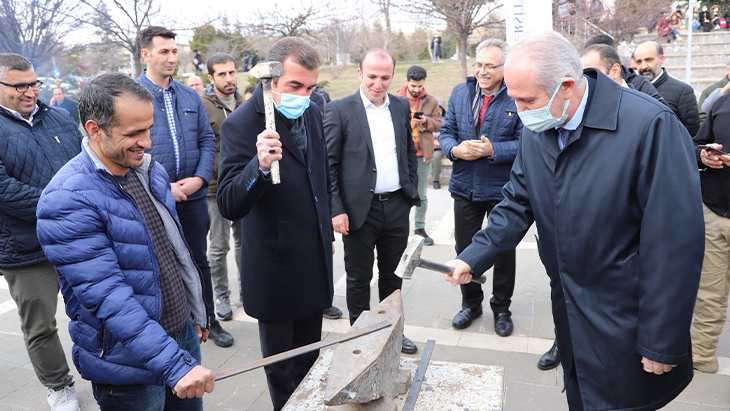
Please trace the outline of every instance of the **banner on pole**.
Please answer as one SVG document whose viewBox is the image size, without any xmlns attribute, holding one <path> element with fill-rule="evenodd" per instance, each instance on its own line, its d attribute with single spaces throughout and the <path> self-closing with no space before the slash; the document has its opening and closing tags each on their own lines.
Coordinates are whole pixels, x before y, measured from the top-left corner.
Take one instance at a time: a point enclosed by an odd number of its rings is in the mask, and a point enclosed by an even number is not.
<svg viewBox="0 0 730 411">
<path fill-rule="evenodd" d="M 529 31 L 548 31 L 553 29 L 552 10 L 552 2 L 544 0 L 504 0 L 504 8 L 506 28 L 506 40 L 509 45 L 513 44 L 524 34 Z"/>
</svg>

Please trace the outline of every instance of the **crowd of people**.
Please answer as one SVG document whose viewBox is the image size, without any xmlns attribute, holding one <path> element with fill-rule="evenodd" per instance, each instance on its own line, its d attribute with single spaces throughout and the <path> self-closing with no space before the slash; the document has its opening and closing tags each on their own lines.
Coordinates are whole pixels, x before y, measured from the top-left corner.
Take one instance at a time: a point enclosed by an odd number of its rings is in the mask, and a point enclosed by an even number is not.
<svg viewBox="0 0 730 411">
<path fill-rule="evenodd" d="M 172 77 L 178 62 L 176 32 L 154 25 L 143 30 L 138 38 L 146 70 L 135 80 L 121 73 L 103 74 L 85 86 L 76 107 L 58 88 L 49 106 L 37 98 L 41 85 L 30 62 L 20 54 L 0 53 L 0 271 L 18 308 L 28 354 L 53 410 L 78 411 L 75 387 L 56 329 L 57 292 L 63 293 L 73 344 L 73 362 L 102 410 L 202 410 L 202 397 L 216 388 L 211 370 L 203 366 L 200 345 L 210 339 L 219 347 L 231 347 L 235 341 L 219 322 L 233 319 L 227 260 L 232 235 L 244 312 L 257 320 L 263 358 L 321 340 L 322 320 L 343 315 L 333 304 L 333 261 L 335 233 L 341 234 L 344 247 L 347 313 L 351 324 L 370 306 L 370 286 L 377 257 L 379 301 L 403 286 L 394 272 L 411 234 L 422 236 L 426 245 L 434 244 L 425 230 L 428 178 L 438 190 L 442 155 L 453 162 L 448 189 L 453 199 L 456 256 L 445 281 L 461 286 L 462 308 L 453 318 L 453 328 L 464 329 L 483 313 L 484 290 L 472 280 L 494 267 L 490 304 L 496 335 L 509 337 L 514 328 L 510 307 L 515 285 L 517 245 L 535 222 L 540 256 L 550 280 L 556 340 L 536 365 L 544 371 L 563 365 L 567 399 L 570 410 L 624 409 L 653 410 L 668 404 L 691 382 L 694 370 L 716 373 L 718 340 L 726 318 L 730 272 L 730 193 L 726 193 L 730 156 L 724 152 L 730 103 L 728 76 L 703 92 L 698 104 L 693 89 L 666 71 L 662 46 L 653 41 L 636 46 L 629 67 L 623 64 L 609 35 L 591 38 L 581 53 L 557 32 L 536 33 L 510 45 L 499 39 L 486 39 L 477 46 L 472 76 L 454 88 L 447 105 L 426 91 L 427 70 L 415 64 L 407 69 L 406 83 L 390 94 L 397 60 L 385 49 L 371 49 L 362 54 L 357 72 L 360 85 L 351 95 L 333 101 L 317 88 L 321 58 L 306 40 L 294 37 L 279 40 L 266 53 L 266 62 L 280 62 L 283 71 L 269 85 L 239 91 L 236 59 L 227 53 L 193 57 L 197 73 L 184 85 Z M 264 368 L 274 410 L 281 410 L 319 355 L 314 352 Z M 267 128 L 267 92 L 275 105 L 273 130 Z M 416 353 L 418 345 L 403 335 L 401 352 Z M 432 41 L 435 61 L 441 38 Z M 408 215 L 415 206 L 414 233 Z M 245 65 L 258 64 L 258 51 Z"/>
</svg>

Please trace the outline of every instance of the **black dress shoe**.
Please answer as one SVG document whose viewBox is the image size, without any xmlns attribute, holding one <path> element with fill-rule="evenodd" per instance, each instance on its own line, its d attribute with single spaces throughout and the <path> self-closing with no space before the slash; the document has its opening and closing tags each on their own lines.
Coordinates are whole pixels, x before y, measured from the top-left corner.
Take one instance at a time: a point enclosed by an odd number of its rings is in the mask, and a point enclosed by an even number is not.
<svg viewBox="0 0 730 411">
<path fill-rule="evenodd" d="M 434 181 L 433 185 L 434 189 L 440 189 L 441 187 L 440 182 L 438 181 Z"/>
<path fill-rule="evenodd" d="M 338 308 L 334 306 L 331 306 L 323 311 L 323 317 L 329 319 L 339 319 L 343 315 L 342 311 Z"/>
<path fill-rule="evenodd" d="M 497 334 L 503 337 L 506 337 L 512 334 L 513 330 L 513 323 L 511 319 L 511 315 L 508 313 L 498 313 L 495 317 L 495 322 L 494 327 L 496 334 Z"/>
<path fill-rule="evenodd" d="M 401 352 L 407 354 L 413 354 L 417 352 L 418 350 L 417 346 L 409 339 L 407 337 L 403 336 L 402 341 L 402 348 Z"/>
<path fill-rule="evenodd" d="M 452 322 L 452 326 L 457 329 L 463 329 L 468 327 L 474 320 L 482 315 L 482 309 L 480 305 L 476 310 L 469 308 L 463 308 L 454 318 Z"/>
<path fill-rule="evenodd" d="M 537 367 L 542 370 L 549 370 L 555 368 L 559 365 L 561 361 L 556 341 L 554 341 L 553 347 L 543 355 L 538 362 Z"/>
</svg>

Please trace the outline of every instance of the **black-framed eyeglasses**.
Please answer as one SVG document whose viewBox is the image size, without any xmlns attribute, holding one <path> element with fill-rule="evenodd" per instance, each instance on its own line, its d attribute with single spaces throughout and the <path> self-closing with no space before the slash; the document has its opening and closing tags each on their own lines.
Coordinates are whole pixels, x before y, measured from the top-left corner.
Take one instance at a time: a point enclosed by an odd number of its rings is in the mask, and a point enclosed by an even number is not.
<svg viewBox="0 0 730 411">
<path fill-rule="evenodd" d="M 43 82 L 38 80 L 31 83 L 19 83 L 13 84 L 0 81 L 0 84 L 10 87 L 14 87 L 18 93 L 26 93 L 30 87 L 34 92 L 39 91 L 43 83 Z"/>
<path fill-rule="evenodd" d="M 478 70 L 481 71 L 482 69 L 493 70 L 503 66 L 505 64 L 493 65 L 484 65 L 480 63 L 473 63 L 472 66 L 473 67 Z"/>
</svg>

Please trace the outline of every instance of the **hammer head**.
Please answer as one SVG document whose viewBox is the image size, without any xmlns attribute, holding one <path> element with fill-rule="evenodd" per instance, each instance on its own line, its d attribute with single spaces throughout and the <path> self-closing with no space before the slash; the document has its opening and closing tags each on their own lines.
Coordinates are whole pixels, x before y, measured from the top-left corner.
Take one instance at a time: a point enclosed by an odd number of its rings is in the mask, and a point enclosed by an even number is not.
<svg viewBox="0 0 730 411">
<path fill-rule="evenodd" d="M 411 278 L 421 259 L 421 253 L 425 238 L 419 235 L 414 235 L 404 252 L 394 273 L 399 277 L 405 279 L 409 279 Z"/>
<path fill-rule="evenodd" d="M 268 79 L 277 78 L 283 75 L 283 68 L 281 63 L 277 61 L 268 62 L 260 63 L 255 66 L 250 70 L 249 69 L 249 74 L 257 78 L 262 79 Z"/>
</svg>

